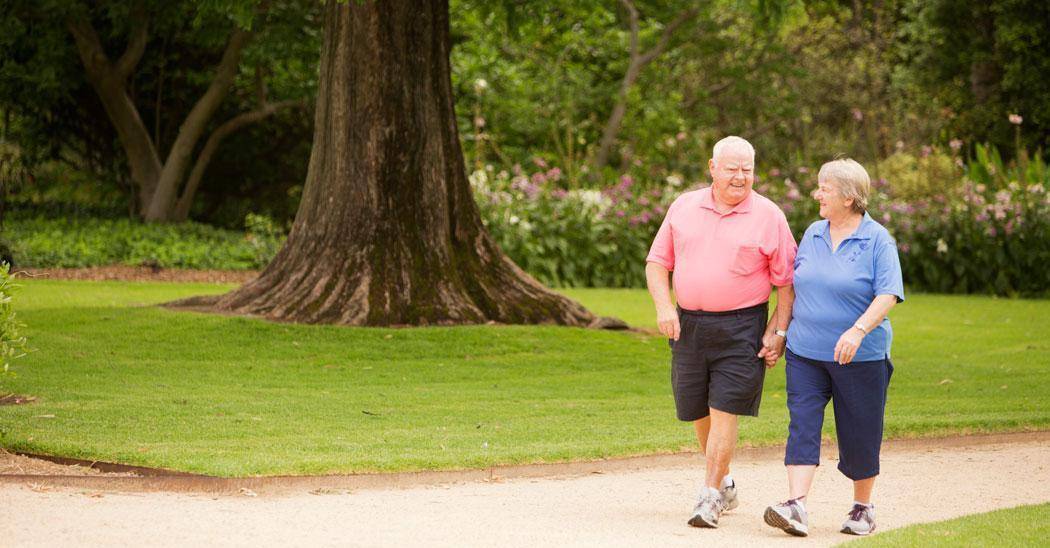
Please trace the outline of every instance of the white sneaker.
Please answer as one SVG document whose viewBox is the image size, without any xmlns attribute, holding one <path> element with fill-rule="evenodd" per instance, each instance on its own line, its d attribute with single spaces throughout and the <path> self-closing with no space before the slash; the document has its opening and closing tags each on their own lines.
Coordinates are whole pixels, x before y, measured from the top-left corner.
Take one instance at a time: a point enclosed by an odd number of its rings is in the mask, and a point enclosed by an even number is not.
<svg viewBox="0 0 1050 548">
<path fill-rule="evenodd" d="M 872 533 L 875 529 L 875 519 L 874 504 L 866 506 L 855 504 L 848 515 L 848 519 L 843 524 L 841 532 L 847 534 L 864 536 Z"/>
<path fill-rule="evenodd" d="M 720 494 L 716 495 L 711 493 L 707 488 L 703 488 L 697 504 L 694 509 L 692 517 L 689 519 L 688 524 L 693 527 L 712 528 L 717 528 L 720 515 L 725 507 Z"/>
<path fill-rule="evenodd" d="M 733 510 L 739 505 L 736 486 L 734 480 L 730 485 L 725 487 L 720 490 L 722 497 L 725 511 Z"/>
<path fill-rule="evenodd" d="M 764 522 L 771 526 L 780 529 L 791 535 L 802 537 L 808 536 L 808 516 L 805 510 L 797 501 L 797 499 L 792 499 L 787 501 L 773 506 L 767 507 L 764 514 Z"/>
</svg>

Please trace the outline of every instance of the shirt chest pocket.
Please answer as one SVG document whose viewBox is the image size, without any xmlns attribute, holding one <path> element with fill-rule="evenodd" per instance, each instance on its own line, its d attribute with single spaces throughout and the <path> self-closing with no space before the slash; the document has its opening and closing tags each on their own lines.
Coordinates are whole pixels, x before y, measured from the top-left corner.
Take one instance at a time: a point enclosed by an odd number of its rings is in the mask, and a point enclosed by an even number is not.
<svg viewBox="0 0 1050 548">
<path fill-rule="evenodd" d="M 744 276 L 752 274 L 762 269 L 767 264 L 767 259 L 758 246 L 738 246 L 730 271 L 735 274 Z"/>
</svg>

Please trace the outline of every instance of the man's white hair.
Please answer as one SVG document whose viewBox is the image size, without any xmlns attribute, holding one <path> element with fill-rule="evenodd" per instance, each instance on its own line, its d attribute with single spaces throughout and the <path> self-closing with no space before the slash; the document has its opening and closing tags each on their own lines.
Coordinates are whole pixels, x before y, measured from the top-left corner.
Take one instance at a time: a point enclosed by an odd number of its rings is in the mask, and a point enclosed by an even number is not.
<svg viewBox="0 0 1050 548">
<path fill-rule="evenodd" d="M 755 157 L 755 149 L 747 140 L 737 136 L 729 136 L 720 140 L 714 145 L 712 153 L 712 159 L 717 163 L 719 157 L 723 150 L 728 147 L 733 148 L 742 148 L 748 151 L 753 161 Z"/>
</svg>

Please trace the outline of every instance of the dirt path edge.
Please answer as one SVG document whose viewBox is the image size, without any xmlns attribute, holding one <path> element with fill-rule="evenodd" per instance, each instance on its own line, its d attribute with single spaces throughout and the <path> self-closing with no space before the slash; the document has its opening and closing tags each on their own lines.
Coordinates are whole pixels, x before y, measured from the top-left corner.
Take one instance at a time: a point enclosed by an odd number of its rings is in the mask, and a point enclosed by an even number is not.
<svg viewBox="0 0 1050 548">
<path fill-rule="evenodd" d="M 93 461 L 46 457 L 53 462 L 60 459 L 65 463 L 104 468 L 107 472 L 138 472 L 140 476 L 101 476 L 14 474 L 0 475 L 0 484 L 18 484 L 49 488 L 59 487 L 128 492 L 168 492 L 231 495 L 251 493 L 274 495 L 315 491 L 408 488 L 416 486 L 499 481 L 510 479 L 570 477 L 658 468 L 678 468 L 699 465 L 699 452 L 682 452 L 575 462 L 496 466 L 483 469 L 309 476 L 273 476 L 237 478 L 208 476 Z M 883 452 L 910 452 L 1000 444 L 1050 442 L 1050 431 L 1023 432 L 886 440 L 883 445 Z M 743 447 L 737 450 L 735 460 L 739 462 L 777 458 L 783 454 L 783 446 Z M 825 443 L 823 453 L 836 454 L 837 446 Z M 42 456 L 20 453 L 27 456 Z"/>
</svg>

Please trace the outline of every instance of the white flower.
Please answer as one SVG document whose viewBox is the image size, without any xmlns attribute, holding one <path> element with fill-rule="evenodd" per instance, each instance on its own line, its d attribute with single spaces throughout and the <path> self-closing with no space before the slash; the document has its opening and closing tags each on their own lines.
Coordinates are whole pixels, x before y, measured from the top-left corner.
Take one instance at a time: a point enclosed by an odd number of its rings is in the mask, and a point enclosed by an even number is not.
<svg viewBox="0 0 1050 548">
<path fill-rule="evenodd" d="M 683 182 L 682 177 L 676 174 L 671 174 L 666 177 L 666 182 L 670 185 L 674 187 L 680 186 Z"/>
<path fill-rule="evenodd" d="M 474 83 L 474 88 L 476 93 L 480 94 L 487 90 L 489 86 L 486 80 L 481 78 L 477 78 Z"/>
<path fill-rule="evenodd" d="M 948 253 L 948 246 L 946 242 L 942 239 L 938 239 L 937 244 L 937 252 L 943 254 Z"/>
<path fill-rule="evenodd" d="M 517 224 L 520 222 L 520 218 L 515 215 L 511 215 L 509 222 L 512 224 Z"/>
<path fill-rule="evenodd" d="M 579 190 L 574 192 L 584 205 L 590 207 L 603 207 L 608 199 L 598 190 L 588 189 L 586 190 Z"/>
<path fill-rule="evenodd" d="M 1010 123 L 1016 125 L 1020 125 L 1023 123 L 1023 119 L 1021 115 L 1017 114 L 1009 114 L 1008 119 Z"/>
<path fill-rule="evenodd" d="M 486 185 L 488 181 L 488 177 L 486 172 L 482 170 L 476 170 L 468 175 L 468 179 L 472 186 L 476 188 L 482 188 Z"/>
</svg>

